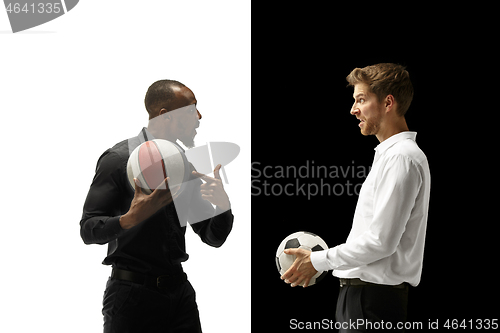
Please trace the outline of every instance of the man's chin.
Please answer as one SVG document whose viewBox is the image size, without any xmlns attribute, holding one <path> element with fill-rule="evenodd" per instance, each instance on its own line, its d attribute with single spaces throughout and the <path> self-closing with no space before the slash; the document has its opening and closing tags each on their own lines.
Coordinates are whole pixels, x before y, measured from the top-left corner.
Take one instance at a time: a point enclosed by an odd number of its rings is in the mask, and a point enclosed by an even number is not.
<svg viewBox="0 0 500 333">
<path fill-rule="evenodd" d="M 360 131 L 363 136 L 366 136 L 375 135 L 378 133 L 380 126 L 375 125 L 375 127 L 373 124 L 365 123 L 365 126 L 362 127 Z"/>
<path fill-rule="evenodd" d="M 362 129 L 361 134 L 364 136 L 368 136 L 375 135 L 375 133 L 364 131 Z"/>
<path fill-rule="evenodd" d="M 179 139 L 183 144 L 186 147 L 190 149 L 194 147 L 195 147 L 194 137 L 192 138 L 186 139 L 188 138 L 183 139 Z"/>
</svg>

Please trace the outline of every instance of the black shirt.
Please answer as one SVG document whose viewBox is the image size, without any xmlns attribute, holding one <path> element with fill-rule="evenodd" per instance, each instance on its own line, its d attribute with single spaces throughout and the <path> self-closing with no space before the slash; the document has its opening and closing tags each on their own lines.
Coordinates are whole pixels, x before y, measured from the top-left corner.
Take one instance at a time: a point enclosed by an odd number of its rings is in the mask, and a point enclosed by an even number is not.
<svg viewBox="0 0 500 333">
<path fill-rule="evenodd" d="M 80 222 L 82 239 L 87 244 L 108 244 L 108 253 L 102 264 L 149 275 L 156 276 L 165 274 L 188 259 L 185 247 L 185 234 L 187 222 L 190 222 L 193 229 L 200 237 L 203 242 L 211 246 L 218 247 L 224 243 L 231 230 L 234 218 L 230 210 L 223 212 L 213 206 L 201 197 L 200 190 L 201 180 L 191 175 L 191 179 L 186 183 L 186 187 L 175 201 L 162 208 L 152 216 L 131 229 L 122 229 L 119 223 L 120 217 L 128 211 L 135 192 L 127 177 L 127 162 L 131 152 L 144 141 L 154 139 L 145 127 L 138 136 L 121 142 L 103 153 L 97 163 L 96 172 L 84 205 L 82 218 Z M 185 203 L 179 206 L 179 202 Z"/>
</svg>

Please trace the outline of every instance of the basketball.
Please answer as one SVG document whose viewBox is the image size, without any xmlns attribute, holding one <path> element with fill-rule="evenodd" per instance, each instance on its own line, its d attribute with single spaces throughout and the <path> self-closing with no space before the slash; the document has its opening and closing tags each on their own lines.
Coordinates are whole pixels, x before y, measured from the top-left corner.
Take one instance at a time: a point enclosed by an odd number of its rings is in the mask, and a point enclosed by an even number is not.
<svg viewBox="0 0 500 333">
<path fill-rule="evenodd" d="M 284 249 L 296 248 L 300 248 L 312 251 L 328 250 L 328 247 L 324 240 L 312 233 L 304 231 L 300 231 L 291 234 L 282 241 L 277 250 L 275 259 L 278 272 L 282 275 L 291 267 L 296 258 L 296 255 L 289 255 L 284 253 Z M 311 286 L 322 280 L 327 275 L 328 271 L 322 271 L 315 274 L 311 279 L 308 286 Z"/>
<path fill-rule="evenodd" d="M 140 181 L 142 192 L 149 195 L 169 176 L 169 188 L 173 195 L 181 192 L 190 176 L 190 170 L 188 161 L 182 149 L 176 144 L 167 140 L 155 139 L 156 140 L 146 141 L 133 150 L 128 160 L 127 167 L 127 174 L 130 185 L 135 189 L 134 177 Z"/>
</svg>

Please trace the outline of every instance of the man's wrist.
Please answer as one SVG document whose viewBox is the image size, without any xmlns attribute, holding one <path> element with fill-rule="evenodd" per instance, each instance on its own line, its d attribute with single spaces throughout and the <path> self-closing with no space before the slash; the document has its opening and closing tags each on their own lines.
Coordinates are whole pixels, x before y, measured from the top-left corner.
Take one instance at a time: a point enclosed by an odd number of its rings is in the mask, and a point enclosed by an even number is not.
<svg viewBox="0 0 500 333">
<path fill-rule="evenodd" d="M 221 211 L 223 211 L 223 212 L 228 210 L 231 209 L 230 201 L 228 199 L 227 202 L 223 203 L 223 204 L 215 206 Z"/>
<path fill-rule="evenodd" d="M 311 263 L 316 270 L 319 271 L 326 271 L 331 269 L 328 264 L 327 256 L 328 252 L 328 248 L 327 250 L 319 251 L 312 252 L 310 256 Z"/>
<path fill-rule="evenodd" d="M 119 223 L 122 229 L 127 230 L 131 228 L 135 225 L 133 222 L 132 218 L 129 213 L 125 213 L 127 214 L 122 215 L 119 220 Z"/>
</svg>

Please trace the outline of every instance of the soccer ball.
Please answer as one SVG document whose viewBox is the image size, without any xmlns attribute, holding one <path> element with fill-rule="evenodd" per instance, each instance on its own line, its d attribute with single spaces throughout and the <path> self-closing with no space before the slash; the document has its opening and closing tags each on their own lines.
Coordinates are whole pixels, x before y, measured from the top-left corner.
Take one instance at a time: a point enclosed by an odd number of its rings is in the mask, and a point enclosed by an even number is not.
<svg viewBox="0 0 500 333">
<path fill-rule="evenodd" d="M 328 250 L 328 247 L 324 240 L 318 236 L 310 232 L 302 231 L 291 234 L 282 241 L 277 250 L 275 259 L 278 272 L 282 275 L 288 270 L 296 259 L 296 255 L 289 255 L 284 253 L 284 249 L 296 248 L 300 248 L 312 251 Z M 312 277 L 308 285 L 311 286 L 322 280 L 327 275 L 328 271 L 320 271 Z"/>
<path fill-rule="evenodd" d="M 146 141 L 134 149 L 129 158 L 127 164 L 127 175 L 131 187 L 135 190 L 135 185 L 134 178 L 138 178 L 141 184 L 142 192 L 149 195 L 158 187 L 161 185 L 165 178 L 169 177 L 169 187 L 172 194 L 179 193 L 183 190 L 191 174 L 189 164 L 183 151 L 176 143 L 161 139 L 156 139 L 151 141 Z"/>
</svg>

